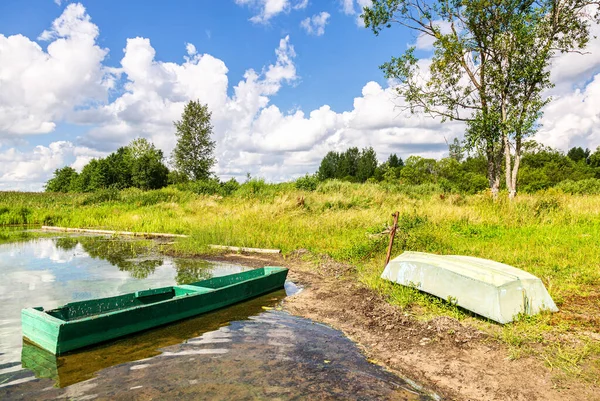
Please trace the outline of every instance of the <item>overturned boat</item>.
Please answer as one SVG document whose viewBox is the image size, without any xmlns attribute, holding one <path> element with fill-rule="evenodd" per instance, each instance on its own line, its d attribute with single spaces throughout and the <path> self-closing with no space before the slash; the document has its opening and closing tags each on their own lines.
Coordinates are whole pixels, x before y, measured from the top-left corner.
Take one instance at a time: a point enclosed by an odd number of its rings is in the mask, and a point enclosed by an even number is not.
<svg viewBox="0 0 600 401">
<path fill-rule="evenodd" d="M 533 315 L 545 310 L 556 312 L 558 309 L 540 279 L 533 275 L 520 269 L 494 261 L 475 257 L 452 255 L 443 256 L 418 252 L 405 252 L 388 263 L 381 278 L 406 286 L 412 287 L 449 301 L 463 308 L 502 324 L 511 322 L 519 314 Z"/>
<path fill-rule="evenodd" d="M 213 278 L 185 285 L 172 286 L 146 290 L 112 297 L 70 303 L 56 309 L 46 311 L 41 307 L 23 309 L 21 315 L 23 337 L 27 340 L 55 355 L 60 355 L 70 351 L 201 314 L 240 302 L 284 287 L 288 269 L 281 267 L 265 267 L 235 274 Z"/>
</svg>

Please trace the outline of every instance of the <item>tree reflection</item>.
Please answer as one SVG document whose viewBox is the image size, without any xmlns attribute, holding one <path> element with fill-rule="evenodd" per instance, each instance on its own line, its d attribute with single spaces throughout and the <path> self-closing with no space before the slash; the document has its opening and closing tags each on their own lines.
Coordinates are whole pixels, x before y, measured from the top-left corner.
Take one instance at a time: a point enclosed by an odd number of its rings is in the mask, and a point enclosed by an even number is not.
<svg viewBox="0 0 600 401">
<path fill-rule="evenodd" d="M 212 265 L 207 261 L 196 259 L 174 259 L 174 263 L 177 271 L 176 280 L 177 284 L 187 284 L 202 280 L 208 279 L 212 277 L 212 271 L 211 269 Z"/>
<path fill-rule="evenodd" d="M 71 250 L 75 248 L 79 242 L 77 238 L 69 237 L 62 237 L 60 238 L 56 238 L 54 241 L 56 248 L 58 248 L 67 251 Z"/>
<path fill-rule="evenodd" d="M 117 240 L 100 237 L 66 237 L 55 240 L 56 247 L 65 250 L 72 250 L 79 242 L 85 251 L 92 257 L 108 261 L 110 264 L 119 268 L 119 270 L 129 272 L 132 278 L 143 279 L 154 273 L 157 267 L 162 266 L 164 262 L 163 258 L 155 254 L 151 246 L 146 241 L 131 241 Z"/>
</svg>

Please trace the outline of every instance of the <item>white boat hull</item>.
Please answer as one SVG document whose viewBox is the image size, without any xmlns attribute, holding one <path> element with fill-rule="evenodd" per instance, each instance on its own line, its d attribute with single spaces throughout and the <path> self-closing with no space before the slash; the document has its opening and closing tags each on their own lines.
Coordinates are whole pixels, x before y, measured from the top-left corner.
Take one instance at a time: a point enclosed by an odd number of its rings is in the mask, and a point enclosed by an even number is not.
<svg viewBox="0 0 600 401">
<path fill-rule="evenodd" d="M 533 275 L 517 268 L 490 260 L 472 257 L 451 255 L 445 256 L 416 252 L 405 252 L 388 263 L 381 278 L 406 286 L 410 286 L 454 303 L 461 307 L 502 324 L 511 322 L 519 313 L 533 315 L 545 310 L 556 312 L 558 309 L 540 279 Z"/>
</svg>

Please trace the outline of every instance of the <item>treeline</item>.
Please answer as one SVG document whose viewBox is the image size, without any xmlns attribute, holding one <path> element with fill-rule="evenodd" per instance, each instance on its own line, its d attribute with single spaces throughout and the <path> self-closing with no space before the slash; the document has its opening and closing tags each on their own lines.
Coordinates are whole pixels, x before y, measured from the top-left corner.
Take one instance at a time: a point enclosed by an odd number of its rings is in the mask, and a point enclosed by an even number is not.
<svg viewBox="0 0 600 401">
<path fill-rule="evenodd" d="M 177 179 L 177 175 L 169 177 L 170 173 L 164 162 L 164 157 L 162 151 L 142 137 L 132 141 L 128 146 L 122 147 L 105 158 L 94 159 L 84 166 L 80 174 L 72 168 L 67 166 L 55 171 L 54 177 L 46 183 L 46 192 L 89 192 L 108 188 L 123 189 L 133 187 L 145 190 L 162 188 L 168 185 L 169 179 L 173 180 Z"/>
<path fill-rule="evenodd" d="M 386 162 L 378 163 L 375 151 L 371 148 L 360 149 L 353 147 L 344 152 L 329 152 L 322 160 L 318 170 L 312 179 L 320 181 L 332 179 L 354 182 L 383 182 L 407 185 L 436 184 L 443 192 L 476 193 L 489 187 L 486 171 L 487 165 L 486 157 L 482 154 L 467 154 L 456 140 L 449 148 L 449 156 L 439 160 L 417 156 L 410 156 L 404 161 L 395 154 L 390 155 Z M 579 147 L 573 147 L 566 154 L 558 150 L 539 144 L 534 141 L 525 142 L 518 178 L 518 182 L 522 191 L 530 193 L 554 187 L 558 187 L 568 193 L 600 193 L 600 146 L 595 152 Z M 305 187 L 311 177 L 303 177 L 300 184 Z"/>
<path fill-rule="evenodd" d="M 179 189 L 204 194 L 218 194 L 224 196 L 239 192 L 243 196 L 263 191 L 266 184 L 262 179 L 249 179 L 242 185 L 234 179 L 222 182 L 210 171 L 215 162 L 213 155 L 215 143 L 211 138 L 213 128 L 210 122 L 211 114 L 206 106 L 192 100 L 186 105 L 181 120 L 174 123 L 177 142 L 171 158 L 173 171 L 166 166 L 163 153 L 145 138 L 138 138 L 104 158 L 94 159 L 84 166 L 80 174 L 68 166 L 55 171 L 53 178 L 47 182 L 45 187 L 47 192 L 92 192 L 100 190 L 120 190 L 128 188 L 138 188 L 142 190 L 160 189 L 168 185 L 176 185 Z M 490 187 L 487 171 L 489 164 L 485 154 L 466 152 L 460 141 L 456 140 L 449 147 L 449 156 L 439 160 L 417 156 L 410 156 L 405 160 L 392 153 L 385 162 L 379 163 L 376 153 L 372 147 L 361 149 L 352 147 L 343 152 L 330 152 L 322 159 L 318 171 L 294 181 L 297 189 L 315 190 L 320 183 L 332 179 L 359 183 L 376 182 L 405 186 L 434 185 L 430 190 L 470 194 L 482 191 Z M 600 193 L 600 146 L 595 152 L 579 147 L 572 148 L 566 153 L 539 144 L 534 141 L 528 141 L 522 145 L 522 154 L 518 176 L 518 184 L 523 192 L 532 192 L 557 187 L 568 193 Z M 105 192 L 104 197 L 114 195 Z"/>
<path fill-rule="evenodd" d="M 488 184 L 485 173 L 485 159 L 478 157 L 469 157 L 463 160 L 463 154 L 454 149 L 453 156 L 439 160 L 413 156 L 408 157 L 405 161 L 395 154 L 391 154 L 385 162 L 379 164 L 375 151 L 371 148 L 360 149 L 353 147 L 344 152 L 329 152 L 323 159 L 315 176 L 320 182 L 329 179 L 337 179 L 353 182 L 385 182 L 409 185 L 418 185 L 432 183 L 439 184 L 444 191 L 471 193 L 478 192 L 486 188 Z"/>
<path fill-rule="evenodd" d="M 379 165 L 376 153 L 371 147 L 360 150 L 356 147 L 351 147 L 346 151 L 340 153 L 331 151 L 324 157 L 316 174 L 319 180 L 322 181 L 329 179 L 337 179 L 354 182 L 364 182 L 373 177 L 377 177 L 380 181 L 385 174 L 391 174 L 395 177 L 403 165 L 402 159 L 393 154 L 389 158 L 385 163 Z"/>
<path fill-rule="evenodd" d="M 212 115 L 207 106 L 197 101 L 190 101 L 185 106 L 181 120 L 174 122 L 175 132 L 177 142 L 172 155 L 173 171 L 169 170 L 165 163 L 163 152 L 144 138 L 138 138 L 104 158 L 94 159 L 84 166 L 80 174 L 68 165 L 55 171 L 53 177 L 45 184 L 46 192 L 91 192 L 103 189 L 113 189 L 138 188 L 144 190 L 159 189 L 171 184 L 178 184 L 194 181 L 208 182 L 212 188 L 215 184 L 211 169 L 215 162 L 213 155 L 215 144 L 211 139 L 213 128 L 210 121 Z M 229 187 L 234 184 L 230 182 Z"/>
</svg>

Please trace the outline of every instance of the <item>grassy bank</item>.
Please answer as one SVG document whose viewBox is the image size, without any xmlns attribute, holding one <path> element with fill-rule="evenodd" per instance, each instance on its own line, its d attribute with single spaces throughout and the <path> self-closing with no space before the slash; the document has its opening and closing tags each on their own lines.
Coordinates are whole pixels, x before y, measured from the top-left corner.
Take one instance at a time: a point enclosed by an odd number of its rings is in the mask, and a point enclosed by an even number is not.
<svg viewBox="0 0 600 401">
<path fill-rule="evenodd" d="M 419 318 L 425 319 L 440 315 L 448 315 L 477 326 L 509 346 L 510 358 L 535 355 L 565 378 L 576 377 L 595 382 L 600 374 L 600 196 L 573 196 L 554 191 L 520 196 L 513 203 L 503 200 L 494 203 L 488 195 L 442 195 L 433 188 L 418 188 L 404 191 L 375 184 L 355 184 L 331 181 L 320 184 L 316 191 L 300 191 L 292 184 L 264 185 L 245 185 L 228 197 L 198 195 L 171 188 L 146 192 L 137 190 L 107 191 L 89 194 L 44 194 L 0 193 L 0 225 L 17 224 L 43 224 L 74 227 L 189 234 L 190 238 L 179 241 L 174 245 L 176 252 L 195 254 L 206 252 L 206 244 L 216 244 L 283 249 L 284 254 L 304 248 L 315 258 L 324 255 L 356 267 L 354 277 Z M 438 253 L 464 254 L 492 259 L 524 269 L 541 278 L 562 311 L 557 314 L 524 318 L 510 325 L 502 326 L 483 321 L 445 302 L 410 289 L 387 283 L 378 278 L 383 266 L 388 237 L 380 233 L 392 222 L 391 214 L 400 211 L 399 230 L 392 255 L 408 250 Z"/>
</svg>

